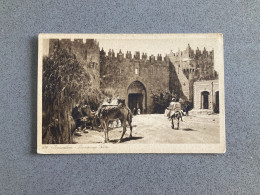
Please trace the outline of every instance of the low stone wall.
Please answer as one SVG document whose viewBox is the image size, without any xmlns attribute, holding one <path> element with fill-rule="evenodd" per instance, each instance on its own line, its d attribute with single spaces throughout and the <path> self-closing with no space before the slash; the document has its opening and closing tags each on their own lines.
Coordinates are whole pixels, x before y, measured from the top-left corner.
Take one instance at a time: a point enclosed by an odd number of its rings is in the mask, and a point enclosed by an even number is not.
<svg viewBox="0 0 260 195">
<path fill-rule="evenodd" d="M 189 115 L 193 116 L 200 115 L 208 115 L 213 113 L 213 111 L 209 109 L 202 109 L 198 110 L 192 109 L 194 110 L 189 111 Z"/>
</svg>

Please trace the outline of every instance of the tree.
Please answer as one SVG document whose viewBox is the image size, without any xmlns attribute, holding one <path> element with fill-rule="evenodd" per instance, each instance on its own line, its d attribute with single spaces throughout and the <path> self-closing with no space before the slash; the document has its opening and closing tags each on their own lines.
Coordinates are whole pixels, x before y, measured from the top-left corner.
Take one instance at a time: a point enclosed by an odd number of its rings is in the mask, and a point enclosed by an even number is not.
<svg viewBox="0 0 260 195">
<path fill-rule="evenodd" d="M 152 93 L 151 97 L 153 101 L 153 113 L 164 113 L 166 108 L 168 107 L 170 103 L 172 98 L 172 94 L 166 91 L 162 91 L 160 92 Z"/>
<path fill-rule="evenodd" d="M 80 104 L 83 102 L 90 102 L 94 105 L 98 105 L 98 101 L 102 95 L 100 91 L 96 89 L 92 86 L 93 76 L 87 72 L 83 65 L 78 62 L 75 55 L 64 49 L 57 48 L 49 57 L 43 57 L 43 82 L 42 90 L 43 124 L 43 143 L 64 144 L 72 143 L 72 134 L 75 126 L 71 114 L 73 108 L 76 104 Z"/>
<path fill-rule="evenodd" d="M 189 104 L 191 107 L 191 102 L 190 102 L 184 97 L 185 98 L 180 98 L 178 94 L 171 94 L 170 92 L 166 91 L 159 91 L 155 93 L 152 92 L 151 99 L 152 97 L 153 103 L 153 113 L 158 113 L 162 114 L 166 111 L 165 110 L 169 105 L 172 100 L 172 98 L 174 98 L 180 102 L 183 110 L 186 110 L 187 105 Z"/>
</svg>

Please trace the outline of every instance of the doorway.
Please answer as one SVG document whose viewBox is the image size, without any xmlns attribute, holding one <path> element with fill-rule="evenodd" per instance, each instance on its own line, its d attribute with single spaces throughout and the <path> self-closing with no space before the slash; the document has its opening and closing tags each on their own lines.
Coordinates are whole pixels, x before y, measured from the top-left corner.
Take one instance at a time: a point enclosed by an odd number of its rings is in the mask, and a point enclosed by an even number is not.
<svg viewBox="0 0 260 195">
<path fill-rule="evenodd" d="M 215 96 L 215 106 L 214 111 L 215 113 L 219 113 L 219 91 L 216 91 Z"/>
<path fill-rule="evenodd" d="M 146 113 L 146 110 L 147 98 L 145 86 L 141 82 L 136 80 L 137 81 L 132 82 L 129 86 L 127 91 L 128 95 L 128 107 L 133 111 L 135 107 L 136 110 L 140 109 L 141 113 L 140 111 L 141 114 Z"/>
<path fill-rule="evenodd" d="M 201 93 L 201 97 L 202 101 L 201 101 L 202 103 L 201 107 L 203 108 L 201 109 L 209 109 L 209 92 L 205 91 L 204 91 Z"/>
<path fill-rule="evenodd" d="M 142 104 L 143 100 L 143 95 L 141 94 L 136 93 L 134 94 L 129 94 L 128 97 L 128 104 L 129 108 L 133 111 L 135 107 L 135 109 L 140 109 L 142 114 L 143 108 Z"/>
</svg>

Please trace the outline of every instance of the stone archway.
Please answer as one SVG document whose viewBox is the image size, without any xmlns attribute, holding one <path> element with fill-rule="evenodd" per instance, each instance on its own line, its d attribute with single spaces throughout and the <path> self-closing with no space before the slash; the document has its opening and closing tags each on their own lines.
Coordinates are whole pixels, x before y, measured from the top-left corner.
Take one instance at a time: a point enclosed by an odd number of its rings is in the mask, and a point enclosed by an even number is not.
<svg viewBox="0 0 260 195">
<path fill-rule="evenodd" d="M 144 84 L 137 80 L 133 82 L 129 85 L 129 86 L 127 90 L 128 102 L 128 106 L 131 110 L 133 113 L 134 108 L 136 109 L 140 109 L 142 114 L 147 112 L 147 96 L 146 89 L 144 85 Z"/>
</svg>

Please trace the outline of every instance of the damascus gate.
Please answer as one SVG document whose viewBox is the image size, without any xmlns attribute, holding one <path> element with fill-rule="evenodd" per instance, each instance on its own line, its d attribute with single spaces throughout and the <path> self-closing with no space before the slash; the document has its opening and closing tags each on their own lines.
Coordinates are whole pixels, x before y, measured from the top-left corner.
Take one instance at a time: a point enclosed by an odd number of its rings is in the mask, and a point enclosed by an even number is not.
<svg viewBox="0 0 260 195">
<path fill-rule="evenodd" d="M 142 110 L 141 113 L 152 113 L 153 109 L 153 104 L 151 96 L 153 92 L 158 91 L 162 89 L 167 90 L 169 89 L 169 59 L 166 55 L 164 58 L 158 53 L 157 59 L 154 55 L 149 56 L 145 53 L 135 52 L 134 56 L 129 50 L 124 55 L 120 50 L 116 55 L 113 49 L 109 50 L 107 54 L 103 49 L 101 49 L 100 56 L 101 88 L 104 92 L 108 91 L 112 91 L 115 96 L 119 96 L 125 99 L 127 104 L 132 111 L 134 108 Z"/>
<path fill-rule="evenodd" d="M 124 98 L 127 104 L 131 110 L 135 109 L 140 109 L 142 114 L 154 112 L 153 94 L 167 92 L 175 96 L 191 103 L 193 108 L 194 99 L 193 88 L 194 82 L 201 80 L 212 80 L 217 79 L 218 75 L 214 69 L 214 51 L 201 50 L 198 48 L 194 50 L 188 44 L 185 50 L 181 51 L 180 50 L 174 53 L 169 51 L 169 54 L 162 56 L 161 54 L 151 55 L 148 56 L 147 53 L 138 51 L 135 52 L 127 51 L 124 54 L 119 48 L 117 53 L 112 49 L 105 50 L 99 46 L 99 42 L 94 39 L 49 39 L 49 50 L 48 55 L 51 55 L 57 48 L 61 48 L 72 54 L 77 61 L 83 65 L 93 79 L 92 85 L 97 89 L 102 91 L 103 94 L 108 97 L 117 97 Z"/>
</svg>

